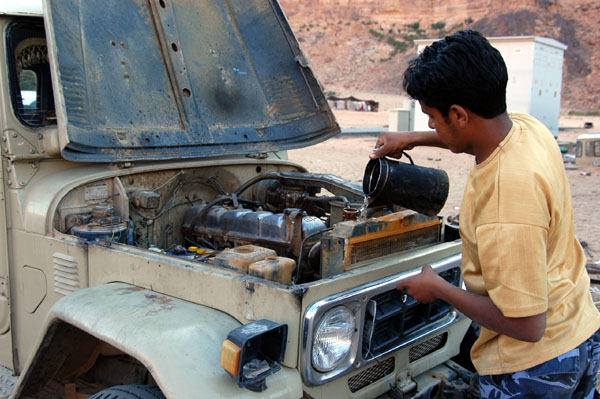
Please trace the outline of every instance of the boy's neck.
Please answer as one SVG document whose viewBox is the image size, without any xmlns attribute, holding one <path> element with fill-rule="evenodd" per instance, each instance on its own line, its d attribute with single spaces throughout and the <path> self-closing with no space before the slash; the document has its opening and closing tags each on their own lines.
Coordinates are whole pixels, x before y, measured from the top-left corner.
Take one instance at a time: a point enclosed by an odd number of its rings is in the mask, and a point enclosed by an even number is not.
<svg viewBox="0 0 600 399">
<path fill-rule="evenodd" d="M 495 150 L 502 141 L 507 135 L 512 127 L 513 123 L 506 112 L 492 119 L 487 119 L 479 117 L 473 119 L 472 129 L 474 129 L 473 140 L 473 154 L 475 157 L 476 163 L 479 164 L 487 159 Z"/>
</svg>

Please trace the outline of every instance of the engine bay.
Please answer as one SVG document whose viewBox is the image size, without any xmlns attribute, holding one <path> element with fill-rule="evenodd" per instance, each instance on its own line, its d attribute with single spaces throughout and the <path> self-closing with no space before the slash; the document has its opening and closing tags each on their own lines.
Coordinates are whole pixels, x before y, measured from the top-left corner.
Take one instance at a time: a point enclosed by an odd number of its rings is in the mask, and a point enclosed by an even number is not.
<svg viewBox="0 0 600 399">
<path fill-rule="evenodd" d="M 371 208 L 359 185 L 329 174 L 316 174 L 262 164 L 251 168 L 246 165 L 223 165 L 213 167 L 144 172 L 104 179 L 74 189 L 60 201 L 54 220 L 54 228 L 61 233 L 73 235 L 82 240 L 117 242 L 173 256 L 234 270 L 288 285 L 313 281 L 332 276 L 362 265 L 368 260 L 441 241 L 444 228 L 439 218 L 392 206 L 379 205 Z"/>
</svg>

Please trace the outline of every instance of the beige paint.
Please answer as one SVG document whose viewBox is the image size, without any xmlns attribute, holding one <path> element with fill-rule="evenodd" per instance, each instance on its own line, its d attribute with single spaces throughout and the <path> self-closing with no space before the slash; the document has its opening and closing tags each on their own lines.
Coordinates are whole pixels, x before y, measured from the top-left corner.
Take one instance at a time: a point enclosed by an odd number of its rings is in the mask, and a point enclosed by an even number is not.
<svg viewBox="0 0 600 399">
<path fill-rule="evenodd" d="M 7 200 L 6 190 L 8 189 L 8 184 L 6 180 L 6 170 L 9 165 L 8 161 L 5 157 L 1 157 L 1 165 L 2 171 L 0 179 L 0 279 L 2 290 L 0 294 L 0 324 L 1 328 L 0 343 L 0 364 L 13 368 L 13 353 L 12 338 L 10 334 L 10 295 L 11 291 L 10 287 L 11 281 L 9 273 L 10 257 L 9 240 L 7 232 L 9 227 L 10 213 L 10 206 Z M 0 131 L 5 132 L 10 126 L 14 125 L 14 120 L 11 119 L 12 114 L 6 106 L 4 99 L 8 98 L 8 87 L 6 78 L 6 62 L 0 62 L 0 99 L 2 99 L 2 106 L 0 106 Z M 7 22 L 6 18 L 0 18 L 0 32 L 4 32 Z M 5 55 L 5 40 L 0 40 L 0 53 Z"/>
<path fill-rule="evenodd" d="M 285 368 L 268 378 L 269 390 L 259 393 L 242 390 L 232 383 L 230 376 L 219 365 L 222 336 L 240 325 L 235 319 L 218 311 L 194 303 L 122 283 L 112 283 L 79 291 L 61 301 L 50 311 L 47 325 L 60 321 L 71 324 L 118 349 L 139 359 L 151 372 L 155 380 L 169 399 L 187 399 L 204 396 L 215 397 L 214 393 L 218 392 L 218 396 L 229 398 L 299 398 L 302 394 L 300 376 L 296 370 Z M 17 394 L 21 387 L 17 386 Z"/>
<path fill-rule="evenodd" d="M 20 300 L 23 301 L 25 310 L 29 313 L 33 315 L 46 296 L 47 292 L 47 280 L 43 271 L 37 268 L 28 266 L 24 266 L 22 271 L 23 279 L 23 286 L 20 292 L 21 296 Z"/>
<path fill-rule="evenodd" d="M 257 174 L 257 170 L 304 171 L 303 167 L 271 155 L 266 159 L 236 157 L 121 165 L 71 163 L 58 158 L 60 147 L 65 145 L 66 138 L 59 135 L 57 127 L 32 129 L 22 126 L 14 116 L 9 98 L 6 62 L 0 62 L 0 119 L 2 162 L 0 199 L 0 364 L 27 375 L 35 364 L 35 356 L 53 319 L 69 323 L 141 361 L 148 369 L 170 398 L 191 398 L 200 390 L 234 397 L 267 397 L 239 389 L 219 365 L 217 344 L 226 338 L 228 328 L 263 318 L 288 325 L 288 337 L 282 370 L 269 377 L 269 397 L 301 397 L 300 363 L 302 331 L 305 310 L 316 301 L 460 252 L 460 243 L 440 244 L 366 262 L 339 276 L 298 286 L 281 284 L 206 263 L 195 262 L 119 243 L 87 244 L 64 230 L 65 216 L 89 209 L 94 203 L 84 199 L 91 186 L 105 186 L 107 195 L 119 194 L 114 201 L 115 211 L 126 220 L 129 215 L 127 195 L 133 188 L 155 187 L 181 172 L 196 176 L 217 176 L 229 192 Z M 458 351 L 458 344 L 468 325 L 468 319 L 448 327 L 450 345 L 442 351 L 409 365 L 407 361 L 408 347 L 389 355 L 398 358 L 395 374 L 405 371 L 420 373 L 442 362 Z M 178 308 L 177 319 L 161 308 L 144 316 L 135 312 L 144 301 L 144 295 L 166 295 Z M 340 397 L 347 393 L 347 379 L 362 369 L 317 388 L 303 388 L 316 398 Z M 176 209 L 166 222 L 156 221 L 152 238 L 161 237 L 167 223 L 180 226 L 183 212 Z M 372 398 L 387 390 L 387 382 L 380 381 L 352 396 L 358 398 Z M 127 301 L 115 294 L 114 287 L 120 288 L 133 286 L 136 297 Z M 214 326 L 207 322 L 194 324 L 193 314 L 209 315 L 220 321 Z M 206 372 L 207 378 L 194 381 L 193 364 Z M 159 339 L 177 349 L 164 353 L 169 346 L 156 347 L 148 337 Z M 210 199 L 214 192 L 204 187 L 195 189 L 200 197 Z M 204 329 L 212 339 L 206 341 L 194 339 L 198 329 Z M 0 31 L 4 31 L 11 17 L 0 16 Z M 6 54 L 5 40 L 0 40 L 0 54 Z"/>
</svg>

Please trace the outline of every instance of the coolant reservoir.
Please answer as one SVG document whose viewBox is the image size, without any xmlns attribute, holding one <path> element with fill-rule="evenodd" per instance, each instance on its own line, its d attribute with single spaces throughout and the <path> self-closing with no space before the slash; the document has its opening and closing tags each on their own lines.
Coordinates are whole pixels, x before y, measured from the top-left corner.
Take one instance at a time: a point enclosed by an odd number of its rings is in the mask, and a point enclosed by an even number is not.
<svg viewBox="0 0 600 399">
<path fill-rule="evenodd" d="M 248 269 L 248 274 L 254 276 L 260 277 L 269 280 L 278 282 L 282 284 L 291 285 L 292 283 L 292 274 L 296 267 L 296 262 L 292 259 L 284 257 L 270 256 L 265 259 L 251 264 Z"/>
<path fill-rule="evenodd" d="M 251 245 L 244 245 L 229 249 L 226 249 L 217 255 L 215 259 L 222 264 L 240 271 L 244 273 L 248 273 L 248 268 L 251 264 L 264 259 L 270 256 L 274 257 L 277 255 L 274 250 L 262 247 Z"/>
</svg>

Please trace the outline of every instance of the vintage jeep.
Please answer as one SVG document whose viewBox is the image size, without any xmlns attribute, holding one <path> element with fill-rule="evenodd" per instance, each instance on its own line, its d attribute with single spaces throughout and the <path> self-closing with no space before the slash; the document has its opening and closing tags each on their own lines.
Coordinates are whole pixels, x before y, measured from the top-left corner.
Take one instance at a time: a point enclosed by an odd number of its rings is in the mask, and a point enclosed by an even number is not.
<svg viewBox="0 0 600 399">
<path fill-rule="evenodd" d="M 405 397 L 434 397 L 458 371 L 448 360 L 457 354 L 470 320 L 442 301 L 426 305 L 395 289 L 397 281 L 419 272 L 422 264 L 431 264 L 446 280 L 461 286 L 461 242 L 440 218 L 386 205 L 356 211 L 365 203 L 361 187 L 332 175 L 311 173 L 286 159 L 285 150 L 314 144 L 338 134 L 340 130 L 276 0 L 111 0 L 107 1 L 49 0 L 42 5 L 34 1 L 2 2 L 0 16 L 3 61 L 0 65 L 2 153 L 0 232 L 0 364 L 20 375 L 11 398 L 156 398 L 183 399 L 223 397 L 266 398 L 375 398 L 388 392 Z"/>
</svg>

